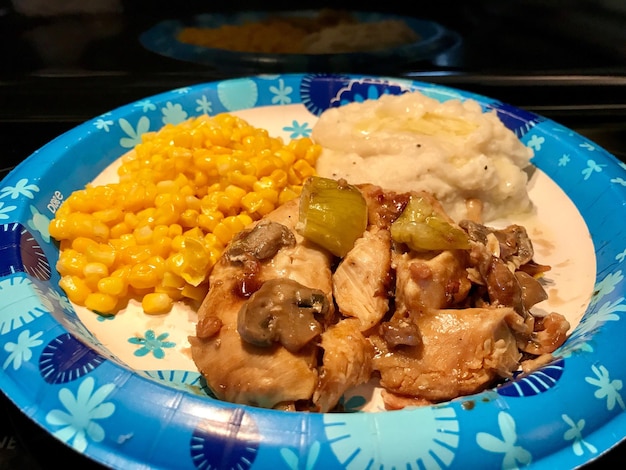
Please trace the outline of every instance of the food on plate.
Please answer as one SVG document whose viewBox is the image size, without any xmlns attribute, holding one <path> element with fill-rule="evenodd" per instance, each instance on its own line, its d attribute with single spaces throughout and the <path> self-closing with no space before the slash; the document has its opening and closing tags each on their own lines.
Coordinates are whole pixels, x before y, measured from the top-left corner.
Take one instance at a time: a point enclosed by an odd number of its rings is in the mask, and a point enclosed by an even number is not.
<svg viewBox="0 0 626 470">
<path fill-rule="evenodd" d="M 341 397 L 352 388 L 375 381 L 386 409 L 436 403 L 497 386 L 518 371 L 527 372 L 551 359 L 551 354 L 565 341 L 570 325 L 562 315 L 533 308 L 548 297 L 540 279 L 551 267 L 535 262 L 533 245 L 524 227 L 512 223 L 489 225 L 488 221 L 530 211 L 532 207 L 526 187 L 532 154 L 499 120 L 495 112 L 484 112 L 474 100 L 438 102 L 416 92 L 327 109 L 314 126 L 312 138 L 295 139 L 287 143 L 231 114 L 198 117 L 143 135 L 140 143 L 113 167 L 118 179 L 104 184 L 92 183 L 68 196 L 49 225 L 50 235 L 59 241 L 60 284 L 72 302 L 103 314 L 116 314 L 132 299 L 140 300 L 144 313 L 165 313 L 179 300 L 199 305 L 194 335 L 189 336 L 191 358 L 216 397 L 226 401 L 274 409 L 325 412 L 341 409 Z"/>
<path fill-rule="evenodd" d="M 328 9 L 323 9 L 313 16 L 294 15 L 270 15 L 264 19 L 256 21 L 248 21 L 241 24 L 226 24 L 215 28 L 201 27 L 183 27 L 177 37 L 180 42 L 204 47 L 222 49 L 240 52 L 289 54 L 321 54 L 372 51 L 413 43 L 419 39 L 417 33 L 407 25 L 405 21 L 398 19 L 388 19 L 366 22 L 357 20 L 350 12 Z"/>
<path fill-rule="evenodd" d="M 315 173 L 314 166 L 321 149 L 308 138 L 297 139 L 285 144 L 282 139 L 269 136 L 266 130 L 254 127 L 244 120 L 229 114 L 222 114 L 212 117 L 202 116 L 174 125 L 168 124 L 158 131 L 144 134 L 141 143 L 123 157 L 117 171 L 118 181 L 105 184 L 91 184 L 72 193 L 59 208 L 49 226 L 50 235 L 60 243 L 60 254 L 56 267 L 61 276 L 60 285 L 73 303 L 104 314 L 115 314 L 133 298 L 141 300 L 143 312 L 151 314 L 165 313 L 178 300 L 201 301 L 207 293 L 207 277 L 212 267 L 233 235 L 285 202 L 298 196 L 304 179 Z"/>
<path fill-rule="evenodd" d="M 286 410 L 333 411 L 344 393 L 351 388 L 378 378 L 386 408 L 393 409 L 453 399 L 497 385 L 526 364 L 542 361 L 564 342 L 570 323 L 559 313 L 535 315 L 531 308 L 548 297 L 539 277 L 551 267 L 535 263 L 532 243 L 524 228 L 516 224 L 497 229 L 469 220 L 455 222 L 432 194 L 422 191 L 395 192 L 370 184 L 351 185 L 344 181 L 312 176 L 305 182 L 301 195 L 276 209 L 235 236 L 213 268 L 207 295 L 199 310 L 195 336 L 189 337 L 192 358 L 217 398 L 237 403 Z M 330 190 L 335 192 L 325 200 L 339 201 L 344 190 L 359 218 L 360 204 L 354 204 L 356 191 L 365 200 L 366 223 L 361 233 L 341 255 L 332 252 L 326 238 L 341 237 L 341 225 L 327 224 L 325 237 L 319 237 L 322 226 L 313 231 L 316 241 L 309 239 L 303 219 L 320 200 L 310 195 Z M 346 204 L 325 204 L 326 210 L 345 214 Z"/>
<path fill-rule="evenodd" d="M 418 34 L 408 26 L 405 21 L 398 19 L 388 19 L 378 21 L 351 23 L 344 23 L 322 29 L 307 35 L 303 38 L 302 45 L 303 52 L 307 54 L 321 54 L 362 52 L 383 50 L 413 43 L 419 40 Z"/>
<path fill-rule="evenodd" d="M 530 210 L 531 206 L 527 191 L 528 173 L 533 153 L 499 119 L 495 111 L 483 112 L 479 103 L 470 99 L 462 101 L 455 99 L 440 102 L 419 92 L 411 92 L 398 95 L 383 95 L 376 99 L 355 102 L 324 111 L 313 128 L 312 139 L 324 148 L 316 167 L 319 175 L 335 179 L 342 178 L 353 184 L 369 183 L 400 192 L 413 191 L 427 191 L 436 196 L 450 216 L 457 221 L 467 218 L 488 221 Z"/>
</svg>

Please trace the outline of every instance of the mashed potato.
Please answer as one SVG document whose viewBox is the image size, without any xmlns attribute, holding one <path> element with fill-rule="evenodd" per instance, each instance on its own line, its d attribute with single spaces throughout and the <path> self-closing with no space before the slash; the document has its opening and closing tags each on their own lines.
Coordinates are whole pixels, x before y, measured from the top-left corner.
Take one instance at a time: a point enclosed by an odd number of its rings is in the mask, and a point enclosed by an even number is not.
<svg viewBox="0 0 626 470">
<path fill-rule="evenodd" d="M 317 171 L 321 176 L 346 179 L 350 184 L 372 183 L 393 191 L 425 190 L 433 193 L 442 203 L 447 212 L 457 221 L 467 217 L 467 200 L 477 199 L 482 201 L 484 222 L 530 210 L 531 206 L 527 191 L 528 176 L 526 172 L 533 154 L 498 118 L 495 112 L 483 112 L 478 102 L 471 100 L 451 100 L 441 103 L 418 92 L 411 92 L 401 95 L 384 95 L 375 100 L 368 100 L 326 110 L 313 128 L 312 138 L 325 148 L 317 164 Z"/>
</svg>

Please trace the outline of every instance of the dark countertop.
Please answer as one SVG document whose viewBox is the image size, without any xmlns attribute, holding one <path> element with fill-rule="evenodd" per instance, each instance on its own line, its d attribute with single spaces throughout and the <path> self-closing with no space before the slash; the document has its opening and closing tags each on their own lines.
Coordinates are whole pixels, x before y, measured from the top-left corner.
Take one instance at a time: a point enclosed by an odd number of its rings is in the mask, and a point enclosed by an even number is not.
<svg viewBox="0 0 626 470">
<path fill-rule="evenodd" d="M 432 19 L 459 33 L 463 41 L 462 50 L 446 63 L 422 61 L 384 70 L 385 74 L 447 85 L 497 98 L 512 105 L 546 116 L 586 136 L 626 163 L 626 11 L 622 1 L 559 0 L 480 1 L 461 3 L 451 0 L 441 0 L 420 5 L 397 1 L 385 2 L 378 10 Z M 244 75 L 251 71 L 229 70 L 162 57 L 145 49 L 138 40 L 139 35 L 160 20 L 181 17 L 204 11 L 206 3 L 201 0 L 177 2 L 130 0 L 121 2 L 124 11 L 99 15 L 76 15 L 36 18 L 19 15 L 7 4 L 0 4 L 0 177 L 51 139 L 85 121 L 119 106 L 174 88 Z M 56 441 L 35 426 L 0 393 L 0 470 L 47 468 L 50 458 L 88 468 L 99 467 Z M 626 460 L 626 445 L 622 444 L 584 468 L 603 468 Z M 272 6 L 251 0 L 241 0 L 238 9 L 264 9 Z M 344 8 L 360 9 L 361 2 L 338 2 Z M 316 2 L 299 2 L 302 8 L 315 7 Z"/>
</svg>

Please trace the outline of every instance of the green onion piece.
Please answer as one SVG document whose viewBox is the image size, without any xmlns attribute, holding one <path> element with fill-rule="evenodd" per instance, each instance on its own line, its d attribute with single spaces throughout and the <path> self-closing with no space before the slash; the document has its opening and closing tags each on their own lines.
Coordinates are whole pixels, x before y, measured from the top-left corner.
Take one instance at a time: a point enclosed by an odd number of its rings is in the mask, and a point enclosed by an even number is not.
<svg viewBox="0 0 626 470">
<path fill-rule="evenodd" d="M 412 249 L 418 251 L 433 251 L 453 249 L 470 249 L 469 238 L 466 232 L 459 228 L 452 225 L 436 212 L 428 200 L 423 197 L 412 197 L 400 216 L 391 226 L 391 236 L 394 241 L 407 244 Z"/>
<path fill-rule="evenodd" d="M 300 199 L 298 231 L 302 236 L 326 249 L 336 256 L 341 257 L 345 256 L 352 247 L 357 239 L 362 236 L 367 226 L 367 208 L 365 199 L 358 188 L 348 184 L 343 180 L 336 180 L 315 176 L 310 178 L 304 183 Z"/>
</svg>

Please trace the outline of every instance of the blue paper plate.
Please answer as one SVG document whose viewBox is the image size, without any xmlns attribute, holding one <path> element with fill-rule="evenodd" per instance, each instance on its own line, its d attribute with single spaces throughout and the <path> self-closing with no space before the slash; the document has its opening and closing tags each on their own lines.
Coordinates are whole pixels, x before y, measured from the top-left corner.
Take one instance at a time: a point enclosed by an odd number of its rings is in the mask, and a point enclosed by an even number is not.
<svg viewBox="0 0 626 470">
<path fill-rule="evenodd" d="M 27 416 L 59 440 L 100 463 L 115 468 L 286 468 L 381 468 L 462 469 L 481 461 L 481 468 L 573 468 L 594 459 L 626 436 L 626 406 L 623 385 L 626 380 L 626 349 L 621 346 L 626 335 L 626 284 L 623 273 L 626 263 L 626 201 L 626 166 L 589 140 L 552 121 L 492 99 L 441 86 L 398 79 L 336 75 L 293 74 L 249 77 L 182 88 L 147 98 L 101 115 L 58 137 L 28 158 L 0 183 L 0 388 Z M 592 286 L 579 323 L 556 355 L 557 360 L 526 377 L 485 392 L 433 406 L 389 412 L 358 412 L 360 401 L 346 398 L 345 407 L 356 412 L 319 414 L 266 410 L 220 402 L 206 395 L 198 372 L 166 365 L 176 350 L 176 327 L 155 327 L 127 342 L 122 318 L 96 320 L 72 305 L 58 286 L 59 277 L 54 268 L 59 250 L 46 229 L 57 207 L 71 192 L 83 186 L 136 144 L 141 134 L 201 113 L 240 112 L 259 118 L 270 114 L 286 137 L 308 135 L 317 116 L 330 106 L 416 89 L 439 100 L 473 98 L 498 115 L 536 153 L 532 163 L 572 202 L 588 229 L 592 247 Z M 118 332 L 119 345 L 106 338 L 110 332 Z M 569 233 L 566 241 L 573 244 L 579 234 Z M 541 200 L 538 206 L 554 204 L 552 200 Z M 573 260 L 581 254 L 571 250 Z"/>
<path fill-rule="evenodd" d="M 236 25 L 248 22 L 261 21 L 272 15 L 279 15 L 287 17 L 314 17 L 319 13 L 315 10 L 301 10 L 277 12 L 251 11 L 228 14 L 205 14 L 186 19 L 173 19 L 159 22 L 139 36 L 142 45 L 148 50 L 167 57 L 179 60 L 217 67 L 221 70 L 256 73 L 299 72 L 335 72 L 354 71 L 374 73 L 385 68 L 393 67 L 398 68 L 409 63 L 424 61 L 451 66 L 460 59 L 462 42 L 460 36 L 455 32 L 434 21 L 398 15 L 358 11 L 350 12 L 359 22 L 373 22 L 391 19 L 398 19 L 403 21 L 419 35 L 419 41 L 402 46 L 369 52 L 326 54 L 281 54 L 238 52 L 192 45 L 180 42 L 177 38 L 181 30 L 186 27 L 216 28 L 225 25 Z"/>
</svg>

